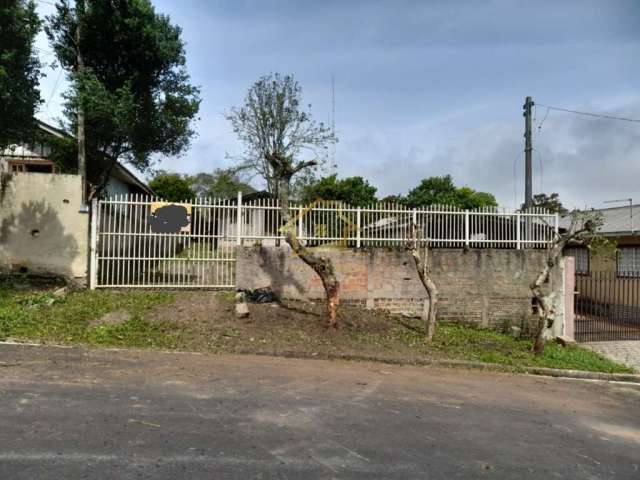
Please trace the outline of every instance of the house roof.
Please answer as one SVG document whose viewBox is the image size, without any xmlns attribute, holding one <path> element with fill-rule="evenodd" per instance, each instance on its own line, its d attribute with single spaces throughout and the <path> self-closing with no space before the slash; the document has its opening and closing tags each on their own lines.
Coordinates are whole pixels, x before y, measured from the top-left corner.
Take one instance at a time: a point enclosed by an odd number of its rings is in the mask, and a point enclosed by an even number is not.
<svg viewBox="0 0 640 480">
<path fill-rule="evenodd" d="M 113 170 L 112 175 L 117 176 L 120 180 L 124 182 L 135 186 L 141 190 L 144 193 L 150 196 L 156 196 L 156 194 L 147 184 L 142 181 L 137 177 L 127 168 L 125 166 L 118 162 Z"/>
<path fill-rule="evenodd" d="M 152 196 L 156 194 L 148 185 L 141 180 L 129 169 L 119 162 L 117 162 L 112 174 L 125 183 L 135 186 L 148 195 Z M 36 121 L 39 128 L 48 133 L 59 138 L 72 138 L 72 136 L 63 130 L 37 119 Z"/>
<path fill-rule="evenodd" d="M 640 204 L 636 205 L 615 207 L 599 209 L 595 209 L 592 211 L 601 213 L 603 218 L 603 225 L 599 231 L 602 235 L 613 236 L 630 235 L 636 233 L 640 233 Z M 570 217 L 568 215 L 560 219 L 560 227 L 567 229 L 570 223 Z"/>
<path fill-rule="evenodd" d="M 242 195 L 242 202 L 251 201 L 265 199 L 275 199 L 276 197 L 272 194 L 265 190 L 260 190 L 262 191 L 258 191 L 247 193 Z M 237 193 L 227 198 L 233 203 L 237 201 Z"/>
<path fill-rule="evenodd" d="M 38 119 L 35 120 L 37 124 L 40 129 L 50 134 L 59 138 L 73 138 L 68 133 L 58 128 L 48 124 Z"/>
</svg>

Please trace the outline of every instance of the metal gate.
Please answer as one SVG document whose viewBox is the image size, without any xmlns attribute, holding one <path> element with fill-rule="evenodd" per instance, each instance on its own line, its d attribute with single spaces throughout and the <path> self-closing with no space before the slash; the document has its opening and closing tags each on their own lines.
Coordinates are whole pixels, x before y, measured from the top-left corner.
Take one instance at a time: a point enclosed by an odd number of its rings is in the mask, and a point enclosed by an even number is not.
<svg viewBox="0 0 640 480">
<path fill-rule="evenodd" d="M 154 224 L 155 212 L 170 203 L 156 198 L 139 195 L 122 195 L 103 200 L 94 201 L 92 206 L 90 274 L 90 287 L 95 288 L 106 287 L 149 288 L 231 288 L 235 286 L 236 245 L 238 240 L 238 206 L 234 200 L 198 199 L 191 201 L 171 203 L 185 209 L 186 219 L 174 232 L 161 232 Z"/>
<path fill-rule="evenodd" d="M 580 342 L 599 341 L 632 340 L 640 340 L 640 276 L 620 276 L 617 272 L 605 271 L 603 272 L 591 272 L 586 275 L 576 275 L 575 316 L 575 339 Z"/>
</svg>

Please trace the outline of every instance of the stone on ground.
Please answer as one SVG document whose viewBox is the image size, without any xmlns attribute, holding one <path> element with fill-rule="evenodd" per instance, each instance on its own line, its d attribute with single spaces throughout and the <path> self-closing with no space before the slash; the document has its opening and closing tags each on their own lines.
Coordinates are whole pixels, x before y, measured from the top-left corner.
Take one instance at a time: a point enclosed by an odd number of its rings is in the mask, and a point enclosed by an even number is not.
<svg viewBox="0 0 640 480">
<path fill-rule="evenodd" d="M 237 318 L 245 318 L 249 316 L 249 309 L 247 303 L 243 302 L 239 303 L 236 303 L 235 307 L 236 315 Z"/>
<path fill-rule="evenodd" d="M 564 347 L 568 347 L 575 346 L 577 345 L 575 340 L 567 336 L 559 336 L 555 338 L 556 342 Z"/>
</svg>

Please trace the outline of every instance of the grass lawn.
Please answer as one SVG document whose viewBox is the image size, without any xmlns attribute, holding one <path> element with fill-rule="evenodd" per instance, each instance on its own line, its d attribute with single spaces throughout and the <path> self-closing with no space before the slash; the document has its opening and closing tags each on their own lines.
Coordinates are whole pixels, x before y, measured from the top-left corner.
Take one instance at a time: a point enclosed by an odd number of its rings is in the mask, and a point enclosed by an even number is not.
<svg viewBox="0 0 640 480">
<path fill-rule="evenodd" d="M 564 348 L 554 343 L 548 344 L 543 355 L 535 356 L 530 353 L 531 342 L 493 331 L 452 324 L 439 324 L 432 345 L 426 345 L 423 340 L 423 326 L 419 321 L 348 307 L 341 308 L 339 321 L 341 326 L 337 331 L 324 330 L 322 317 L 323 305 L 300 303 L 279 305 L 250 305 L 251 315 L 246 319 L 235 319 L 233 295 L 227 292 L 78 291 L 61 298 L 54 296 L 51 289 L 38 290 L 18 288 L 13 284 L 0 284 L 0 340 L 11 339 L 61 343 L 127 347 L 150 347 L 222 353 L 227 352 L 295 352 L 309 354 L 343 353 L 409 360 L 430 359 L 460 359 L 502 364 L 517 369 L 528 366 L 550 367 L 625 374 L 633 370 L 580 347 Z"/>
<path fill-rule="evenodd" d="M 90 291 L 75 292 L 62 299 L 56 297 L 49 291 L 27 292 L 0 285 L 0 340 L 9 338 L 57 343 L 74 343 L 115 346 L 176 348 L 178 345 L 171 325 L 146 321 L 143 316 L 154 306 L 172 301 L 173 295 L 167 292 L 139 292 L 134 294 L 118 292 Z M 99 325 L 91 323 L 108 313 L 121 310 L 128 312 L 132 318 L 116 325 Z"/>
</svg>

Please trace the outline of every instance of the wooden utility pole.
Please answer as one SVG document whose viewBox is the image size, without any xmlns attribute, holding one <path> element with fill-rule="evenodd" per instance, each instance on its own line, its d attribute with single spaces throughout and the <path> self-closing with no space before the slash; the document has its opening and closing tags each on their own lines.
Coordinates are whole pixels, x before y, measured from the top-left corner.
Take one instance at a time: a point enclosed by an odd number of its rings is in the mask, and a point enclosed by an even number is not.
<svg viewBox="0 0 640 480">
<path fill-rule="evenodd" d="M 76 79 L 79 96 L 77 111 L 77 127 L 78 167 L 78 174 L 81 178 L 82 192 L 82 197 L 83 205 L 86 201 L 86 158 L 85 135 L 85 114 L 82 96 L 80 89 L 81 76 L 84 71 L 84 63 L 81 51 L 81 35 L 82 37 L 81 26 L 85 8 L 85 0 L 76 0 L 76 19 L 77 23 L 76 34 L 76 55 L 77 64 Z"/>
<path fill-rule="evenodd" d="M 534 104 L 532 97 L 527 96 L 523 105 L 525 121 L 525 131 L 524 135 L 525 141 L 525 192 L 524 207 L 527 209 L 533 206 L 532 181 L 532 152 L 533 148 L 532 141 L 532 108 Z"/>
</svg>

